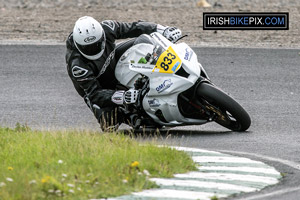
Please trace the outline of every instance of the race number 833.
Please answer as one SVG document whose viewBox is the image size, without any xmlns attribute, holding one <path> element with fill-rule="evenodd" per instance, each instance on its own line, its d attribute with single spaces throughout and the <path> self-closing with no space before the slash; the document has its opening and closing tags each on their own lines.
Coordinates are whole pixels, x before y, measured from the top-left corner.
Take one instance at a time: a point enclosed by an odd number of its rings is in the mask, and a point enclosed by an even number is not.
<svg viewBox="0 0 300 200">
<path fill-rule="evenodd" d="M 181 61 L 179 57 L 178 57 L 176 53 L 171 46 L 168 49 L 162 53 L 159 58 L 153 71 L 158 71 L 161 73 L 175 73 L 175 72 L 181 65 Z"/>
</svg>

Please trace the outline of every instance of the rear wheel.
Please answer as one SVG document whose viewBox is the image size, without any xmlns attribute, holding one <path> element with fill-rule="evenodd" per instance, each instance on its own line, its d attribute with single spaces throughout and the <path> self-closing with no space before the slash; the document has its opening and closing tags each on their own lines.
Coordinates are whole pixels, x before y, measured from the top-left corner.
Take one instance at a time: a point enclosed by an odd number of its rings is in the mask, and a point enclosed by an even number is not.
<svg viewBox="0 0 300 200">
<path fill-rule="evenodd" d="M 239 103 L 238 103 L 232 98 L 219 89 L 210 84 L 206 83 L 201 83 L 197 89 L 197 95 L 201 104 L 205 106 L 205 108 L 214 114 L 213 120 L 219 124 L 225 127 L 234 131 L 246 131 L 249 127 L 251 123 L 251 120 L 248 114 Z"/>
</svg>

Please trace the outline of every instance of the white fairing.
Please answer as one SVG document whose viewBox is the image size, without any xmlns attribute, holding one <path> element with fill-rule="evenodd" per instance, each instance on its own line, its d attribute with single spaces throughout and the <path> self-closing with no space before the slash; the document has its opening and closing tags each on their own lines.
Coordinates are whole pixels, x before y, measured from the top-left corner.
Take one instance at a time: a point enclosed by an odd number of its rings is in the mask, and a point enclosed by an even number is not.
<svg viewBox="0 0 300 200">
<path fill-rule="evenodd" d="M 189 119 L 182 116 L 178 107 L 178 95 L 182 92 L 193 86 L 197 80 L 199 78 L 202 66 L 198 62 L 196 53 L 185 43 L 175 44 L 172 43 L 158 33 L 152 33 L 151 36 L 164 50 L 163 51 L 167 50 L 170 46 L 181 60 L 181 66 L 177 67 L 175 66 L 172 70 L 167 73 L 163 73 L 157 69 L 155 65 L 150 63 L 144 64 L 138 63 L 140 59 L 148 54 L 152 54 L 156 45 L 146 44 L 137 44 L 126 51 L 121 57 L 117 64 L 115 74 L 120 83 L 131 88 L 134 87 L 134 83 L 142 74 L 148 77 L 150 82 L 150 89 L 149 91 L 143 100 L 143 107 L 147 114 L 160 124 L 169 126 L 189 124 L 201 124 L 207 122 L 203 120 Z M 182 67 L 186 73 L 188 73 L 186 77 L 181 76 L 176 74 Z M 162 120 L 157 117 L 157 112 L 161 112 L 165 120 Z"/>
</svg>

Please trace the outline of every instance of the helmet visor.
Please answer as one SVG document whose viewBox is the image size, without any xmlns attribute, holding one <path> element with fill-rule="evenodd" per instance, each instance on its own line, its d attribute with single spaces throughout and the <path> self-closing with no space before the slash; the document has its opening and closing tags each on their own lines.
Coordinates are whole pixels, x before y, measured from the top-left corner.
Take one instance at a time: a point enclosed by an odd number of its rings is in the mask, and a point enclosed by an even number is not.
<svg viewBox="0 0 300 200">
<path fill-rule="evenodd" d="M 103 50 L 104 50 L 105 46 L 105 40 L 104 33 L 101 38 L 97 41 L 91 44 L 86 45 L 82 45 L 76 42 L 76 45 L 79 50 L 84 54 L 89 56 L 93 56 L 99 53 Z"/>
</svg>

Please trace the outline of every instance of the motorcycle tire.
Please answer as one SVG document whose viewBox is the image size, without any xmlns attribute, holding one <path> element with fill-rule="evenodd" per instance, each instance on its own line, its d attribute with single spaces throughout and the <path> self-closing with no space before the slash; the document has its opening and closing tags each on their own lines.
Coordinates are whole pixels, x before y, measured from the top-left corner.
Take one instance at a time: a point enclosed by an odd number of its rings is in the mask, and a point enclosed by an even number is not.
<svg viewBox="0 0 300 200">
<path fill-rule="evenodd" d="M 201 83 L 198 87 L 196 93 L 198 97 L 203 99 L 209 103 L 211 105 L 212 105 L 222 112 L 221 113 L 222 117 L 220 117 L 220 113 L 218 113 L 216 119 L 213 120 L 222 126 L 234 131 L 245 131 L 250 127 L 251 121 L 250 117 L 243 107 L 232 98 L 223 92 L 223 91 L 208 83 Z"/>
</svg>

